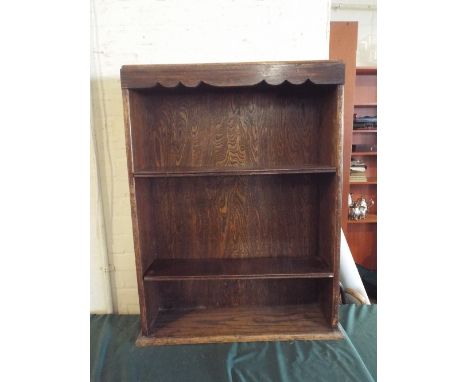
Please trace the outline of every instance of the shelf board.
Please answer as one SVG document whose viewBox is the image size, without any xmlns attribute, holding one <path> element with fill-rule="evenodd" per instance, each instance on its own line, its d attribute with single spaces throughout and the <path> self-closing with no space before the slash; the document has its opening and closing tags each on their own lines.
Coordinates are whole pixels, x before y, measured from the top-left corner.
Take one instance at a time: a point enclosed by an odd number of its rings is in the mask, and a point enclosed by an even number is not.
<svg viewBox="0 0 468 382">
<path fill-rule="evenodd" d="M 329 278 L 333 277 L 333 272 L 322 262 L 310 257 L 277 257 L 273 258 L 244 258 L 180 259 L 158 259 L 154 261 L 144 275 L 144 281 L 202 280 L 243 279 L 267 279 L 290 278 Z"/>
<path fill-rule="evenodd" d="M 351 224 L 370 224 L 377 223 L 377 215 L 375 214 L 369 214 L 366 219 L 356 220 L 348 220 L 348 223 Z"/>
<path fill-rule="evenodd" d="M 354 104 L 354 107 L 362 108 L 371 107 L 377 107 L 377 103 L 375 102 L 370 102 L 368 103 L 360 103 Z"/>
<path fill-rule="evenodd" d="M 351 152 L 351 156 L 377 156 L 377 152 Z"/>
<path fill-rule="evenodd" d="M 369 133 L 377 133 L 377 129 L 353 129 L 353 131 L 352 132 L 356 134 Z"/>
<path fill-rule="evenodd" d="M 375 177 L 367 177 L 367 181 L 352 181 L 351 178 L 349 182 L 350 184 L 351 185 L 373 185 L 377 184 L 377 178 Z"/>
<path fill-rule="evenodd" d="M 168 170 L 146 171 L 136 171 L 132 174 L 136 177 L 178 177 L 201 176 L 234 176 L 263 175 L 286 174 L 302 174 L 325 173 L 336 173 L 336 167 L 332 166 L 317 165 L 303 166 L 295 166 L 275 168 L 266 169 L 260 168 L 241 168 L 237 167 L 227 168 L 181 168 Z"/>
<path fill-rule="evenodd" d="M 373 75 L 377 74 L 377 67 L 366 67 L 362 66 L 364 67 L 356 67 L 356 74 L 361 75 Z"/>
<path fill-rule="evenodd" d="M 160 311 L 155 321 L 154 335 L 148 336 L 140 335 L 136 342 L 138 346 L 189 344 L 237 342 L 270 341 L 313 340 L 333 340 L 343 338 L 343 335 L 339 329 L 330 327 L 317 303 L 307 305 L 257 306 L 248 306 Z"/>
</svg>

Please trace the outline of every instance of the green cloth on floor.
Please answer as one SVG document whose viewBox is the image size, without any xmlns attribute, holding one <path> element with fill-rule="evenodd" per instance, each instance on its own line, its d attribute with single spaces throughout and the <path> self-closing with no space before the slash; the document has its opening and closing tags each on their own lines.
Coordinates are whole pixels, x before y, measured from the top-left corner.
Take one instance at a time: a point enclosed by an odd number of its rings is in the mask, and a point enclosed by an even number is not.
<svg viewBox="0 0 468 382">
<path fill-rule="evenodd" d="M 139 316 L 131 315 L 91 315 L 91 381 L 116 381 L 198 382 L 206 382 L 297 381 L 350 381 L 363 382 L 376 380 L 376 327 L 377 305 L 342 305 L 340 309 L 340 321 L 346 338 L 338 341 L 311 341 L 265 342 L 151 347 L 139 348 L 135 347 L 135 341 L 140 330 Z"/>
</svg>

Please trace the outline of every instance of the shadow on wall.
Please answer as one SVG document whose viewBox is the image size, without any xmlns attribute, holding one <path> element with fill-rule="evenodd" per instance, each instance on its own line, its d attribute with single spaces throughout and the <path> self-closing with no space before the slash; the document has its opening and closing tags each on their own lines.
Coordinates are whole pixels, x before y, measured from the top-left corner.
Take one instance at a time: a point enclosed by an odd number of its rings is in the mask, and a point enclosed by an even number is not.
<svg viewBox="0 0 468 382">
<path fill-rule="evenodd" d="M 95 140 L 95 151 L 97 160 L 98 186 L 101 194 L 104 234 L 93 239 L 98 240 L 104 240 L 107 248 L 107 259 L 101 259 L 101 264 L 107 264 L 110 276 L 110 286 L 115 313 L 126 314 L 138 314 L 139 310 L 132 231 L 126 153 L 122 95 L 119 78 L 100 78 L 91 80 L 91 131 Z M 91 253 L 91 256 L 104 256 L 101 254 Z M 97 219 L 96 215 L 90 218 Z M 101 293 L 96 290 L 92 293 Z M 106 272 L 102 268 L 100 272 Z"/>
</svg>

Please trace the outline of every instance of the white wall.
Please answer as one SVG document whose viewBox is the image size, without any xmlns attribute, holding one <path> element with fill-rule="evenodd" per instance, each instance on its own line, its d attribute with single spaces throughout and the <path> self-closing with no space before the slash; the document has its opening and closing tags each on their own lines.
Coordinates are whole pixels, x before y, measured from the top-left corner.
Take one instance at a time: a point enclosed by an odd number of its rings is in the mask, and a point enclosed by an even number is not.
<svg viewBox="0 0 468 382">
<path fill-rule="evenodd" d="M 90 312 L 103 314 L 108 313 L 112 313 L 112 298 L 109 279 L 107 252 L 105 233 L 103 209 L 99 183 L 99 176 L 98 165 L 96 155 L 96 142 L 92 135 L 91 146 L 91 169 L 90 167 L 91 183 L 90 208 L 91 214 L 90 235 L 91 241 L 90 250 L 91 254 L 90 269 L 90 280 L 91 284 L 90 293 Z"/>
<path fill-rule="evenodd" d="M 131 1 L 113 0 L 92 0 L 92 37 L 91 70 L 92 124 L 95 135 L 100 188 L 102 195 L 105 234 L 93 236 L 96 241 L 107 239 L 106 246 L 110 264 L 116 268 L 111 274 L 111 287 L 115 310 L 119 313 L 139 313 L 138 303 L 125 151 L 123 116 L 119 76 L 119 68 L 125 64 L 225 62 L 284 60 L 328 59 L 328 41 L 330 5 L 329 0 L 269 0 L 216 0 L 194 1 L 138 0 Z M 100 277 L 93 277 L 91 287 L 94 294 L 105 293 L 96 281 Z M 91 262 L 95 272 L 101 271 L 95 265 L 103 262 L 95 260 Z M 92 251 L 92 257 L 103 256 L 102 251 Z M 92 212 L 91 219 L 98 219 L 97 212 Z M 94 296 L 95 301 L 99 301 L 99 296 Z"/>
<path fill-rule="evenodd" d="M 358 21 L 358 41 L 356 61 L 357 66 L 377 66 L 377 0 L 346 0 L 336 1 L 332 1 L 331 17 L 331 21 Z"/>
</svg>

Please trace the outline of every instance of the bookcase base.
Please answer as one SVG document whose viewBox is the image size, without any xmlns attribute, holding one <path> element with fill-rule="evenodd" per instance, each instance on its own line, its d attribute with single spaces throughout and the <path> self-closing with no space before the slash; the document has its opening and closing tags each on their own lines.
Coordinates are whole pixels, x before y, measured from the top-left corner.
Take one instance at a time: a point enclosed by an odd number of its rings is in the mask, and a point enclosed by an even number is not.
<svg viewBox="0 0 468 382">
<path fill-rule="evenodd" d="M 159 312 L 154 336 L 143 336 L 141 332 L 135 344 L 140 347 L 145 346 L 218 343 L 269 341 L 318 340 L 337 340 L 344 337 L 339 328 L 333 328 L 327 325 L 318 305 L 310 304 L 311 305 L 237 307 L 221 308 L 199 309 L 184 311 Z"/>
</svg>

